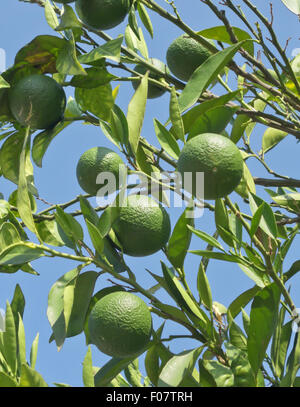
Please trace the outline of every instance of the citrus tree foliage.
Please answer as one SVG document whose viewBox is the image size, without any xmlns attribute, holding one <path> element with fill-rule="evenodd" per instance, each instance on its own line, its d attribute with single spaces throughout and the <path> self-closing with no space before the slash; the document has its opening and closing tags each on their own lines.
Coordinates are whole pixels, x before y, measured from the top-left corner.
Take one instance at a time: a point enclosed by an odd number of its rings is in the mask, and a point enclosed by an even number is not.
<svg viewBox="0 0 300 407">
<path fill-rule="evenodd" d="M 16 185 L 16 190 L 8 200 L 0 200 L 0 273 L 35 273 L 34 261 L 44 256 L 74 260 L 74 268 L 61 276 L 49 290 L 47 317 L 52 329 L 51 339 L 60 350 L 66 340 L 83 332 L 86 337 L 87 350 L 83 365 L 83 384 L 88 387 L 99 386 L 297 386 L 300 348 L 298 335 L 292 328 L 297 316 L 296 307 L 288 288 L 291 279 L 300 269 L 298 259 L 288 269 L 285 260 L 298 230 L 300 195 L 297 191 L 300 181 L 277 173 L 268 166 L 264 157 L 286 137 L 299 137 L 300 107 L 299 57 L 289 60 L 273 29 L 273 12 L 266 18 L 250 0 L 240 0 L 241 7 L 233 0 L 216 1 L 202 0 L 203 7 L 219 19 L 219 26 L 196 32 L 182 19 L 176 8 L 176 2 L 147 0 L 133 0 L 128 11 L 126 30 L 113 39 L 105 32 L 82 23 L 72 2 L 41 0 L 25 0 L 30 7 L 44 7 L 45 19 L 53 31 L 52 35 L 39 35 L 17 52 L 14 64 L 0 76 L 1 149 L 0 154 L 1 175 Z M 93 126 L 110 140 L 112 148 L 120 150 L 126 158 L 128 169 L 147 177 L 172 168 L 175 172 L 182 145 L 201 132 L 223 134 L 239 147 L 244 161 L 243 178 L 235 190 L 236 203 L 228 196 L 204 203 L 208 216 L 214 216 L 216 233 L 212 236 L 196 228 L 186 208 L 173 228 L 168 242 L 161 251 L 161 271 L 151 272 L 153 287 L 139 285 L 121 252 L 112 241 L 112 226 L 118 214 L 110 207 L 92 207 L 89 194 L 78 196 L 66 203 L 49 206 L 41 212 L 36 212 L 36 201 L 39 197 L 34 181 L 32 161 L 40 168 L 49 146 L 74 121 Z M 95 302 L 120 286 L 132 290 L 146 301 L 152 313 L 160 318 L 161 324 L 142 353 L 122 359 L 113 357 L 105 366 L 93 367 L 87 321 Z M 10 110 L 8 100 L 9 89 L 19 80 L 33 74 L 47 74 L 64 87 L 74 90 L 74 96 L 68 100 L 64 116 L 53 128 L 37 132 L 16 122 Z M 17 284 L 12 302 L 7 302 L 4 331 L 0 333 L 0 386 L 48 386 L 35 368 L 38 343 L 38 335 L 31 346 L 30 361 L 26 359 L 25 329 L 22 320 L 25 302 L 21 289 Z M 143 33 L 147 30 L 152 37 L 156 34 L 150 18 L 151 13 L 156 13 L 209 50 L 210 56 L 195 70 L 186 83 L 174 77 L 168 70 L 148 56 L 148 50 Z M 212 297 L 206 270 L 218 261 L 235 263 L 252 281 L 253 287 L 242 293 L 226 308 Z M 154 116 L 154 130 L 162 149 L 156 148 L 144 138 L 142 131 L 148 91 L 155 86 L 158 94 L 169 93 L 169 120 L 164 125 Z M 164 338 L 164 323 L 174 321 L 178 326 L 179 337 L 190 337 L 199 342 L 196 347 L 177 354 L 171 352 L 167 344 L 177 337 Z M 128 110 L 123 112 L 117 104 L 117 82 L 122 86 L 122 81 L 134 82 L 135 93 L 128 103 Z M 189 256 L 199 256 L 199 270 L 194 279 L 195 289 L 188 286 L 186 275 L 189 271 Z M 265 128 L 259 152 L 253 149 L 251 135 L 257 123 Z M 267 178 L 258 178 L 248 170 L 247 161 L 257 160 L 265 169 Z M 95 281 L 104 274 L 118 283 L 95 293 Z M 192 234 L 207 245 L 206 250 L 188 251 Z M 299 15 L 299 0 L 281 0 L 293 12 Z M 256 191 L 256 185 L 264 186 L 270 198 L 264 201 Z M 159 289 L 166 292 L 172 304 L 161 302 L 156 295 Z M 139 372 L 139 355 L 143 356 L 146 378 Z M 251 14 L 258 23 L 252 26 L 246 17 Z M 240 22 L 235 27 L 231 23 L 232 15 Z M 164 204 L 164 193 L 154 196 Z M 74 212 L 69 208 L 80 203 L 80 209 Z M 244 324 L 240 326 L 235 319 L 241 315 Z M 239 199 L 247 209 L 240 211 Z M 82 216 L 86 229 L 77 219 Z M 115 67 L 124 75 L 114 74 Z M 244 310 L 250 305 L 249 316 Z M 182 199 L 189 199 L 183 192 Z"/>
</svg>

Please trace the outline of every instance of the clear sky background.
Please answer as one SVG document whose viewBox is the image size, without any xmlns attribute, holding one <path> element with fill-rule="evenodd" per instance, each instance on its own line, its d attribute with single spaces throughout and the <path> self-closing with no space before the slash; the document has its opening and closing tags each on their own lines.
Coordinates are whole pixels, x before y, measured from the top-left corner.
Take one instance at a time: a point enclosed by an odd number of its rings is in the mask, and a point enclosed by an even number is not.
<svg viewBox="0 0 300 407">
<path fill-rule="evenodd" d="M 40 336 L 38 356 L 36 368 L 50 385 L 54 382 L 63 382 L 75 386 L 82 386 L 82 362 L 87 351 L 84 334 L 67 339 L 61 351 L 57 352 L 54 342 L 48 343 L 51 331 L 46 314 L 48 293 L 53 283 L 66 272 L 76 267 L 77 263 L 60 259 L 50 259 L 44 258 L 31 263 L 40 275 L 35 276 L 19 272 L 15 274 L 0 274 L 0 308 L 5 308 L 5 302 L 12 299 L 15 286 L 19 282 L 26 299 L 24 319 L 26 334 L 28 357 L 31 344 L 38 331 Z M 76 179 L 76 165 L 81 154 L 88 149 L 95 146 L 114 148 L 97 127 L 75 123 L 68 127 L 54 139 L 45 155 L 42 168 L 34 167 L 35 183 L 42 198 L 51 203 L 63 203 L 82 193 Z M 15 0 L 1 0 L 2 22 L 0 26 L 0 47 L 6 51 L 6 67 L 13 65 L 15 53 L 37 35 L 45 34 L 58 35 L 47 25 L 42 8 Z M 210 261 L 207 273 L 211 286 L 214 300 L 228 306 L 240 293 L 253 286 L 252 280 L 245 276 L 237 265 L 215 261 Z M 288 136 L 279 147 L 268 154 L 267 161 L 276 172 L 299 179 L 299 147 L 293 136 Z M 291 59 L 293 50 L 300 47 L 299 38 L 299 23 L 297 17 L 289 11 L 277 0 L 274 4 L 274 27 L 283 46 L 290 37 L 287 54 Z M 154 28 L 154 40 L 144 31 L 148 46 L 150 56 L 166 61 L 165 55 L 170 42 L 181 34 L 180 30 L 167 21 L 150 12 Z M 183 20 L 195 30 L 200 30 L 220 25 L 219 21 L 200 0 L 175 0 L 176 4 Z M 160 260 L 167 261 L 162 252 L 142 258 L 125 257 L 127 262 L 136 275 L 139 283 L 149 289 L 155 283 L 145 269 L 161 275 Z M 164 123 L 168 118 L 169 95 L 165 94 L 161 98 L 148 101 L 145 121 L 142 135 L 159 148 L 153 128 L 153 117 Z M 190 254 L 186 258 L 185 266 L 188 282 L 197 299 L 196 280 L 200 257 Z M 121 82 L 117 103 L 126 114 L 129 101 L 133 94 L 132 84 Z M 213 215 L 206 210 L 201 218 L 196 220 L 196 227 L 209 233 L 215 232 Z M 176 353 L 198 346 L 194 340 L 178 340 L 170 345 L 170 349 Z M 173 334 L 187 334 L 181 326 L 167 322 L 163 337 Z M 101 367 L 110 358 L 100 353 L 93 345 L 92 350 L 94 365 Z M 16 189 L 15 185 L 1 178 L 0 189 L 6 199 Z M 252 136 L 253 144 L 257 151 L 260 149 L 264 127 L 257 126 Z M 295 303 L 300 305 L 299 292 L 300 285 L 299 277 L 294 277 L 291 293 Z M 285 264 L 286 269 L 297 259 L 299 239 L 296 238 L 290 255 Z M 261 166 L 251 161 L 247 161 L 254 176 L 269 177 Z M 179 207 L 168 209 L 173 228 L 182 211 Z M 205 249 L 206 244 L 197 238 L 193 237 L 190 249 Z M 126 22 L 107 32 L 114 38 L 125 30 Z M 257 0 L 252 1 L 269 17 L 268 2 Z M 94 291 L 111 284 L 106 280 L 110 277 L 104 275 L 98 280 Z M 161 290 L 156 294 L 166 302 L 173 303 Z M 257 194 L 268 199 L 262 187 L 257 187 Z M 154 329 L 158 328 L 162 322 L 154 318 Z M 241 24 L 231 17 L 230 21 L 242 28 Z M 38 201 L 39 210 L 45 209 L 45 205 Z M 254 23 L 255 19 L 249 13 L 248 20 Z M 67 88 L 67 94 L 72 95 L 73 89 Z M 222 94 L 223 90 L 216 88 L 215 93 Z M 158 0 L 159 4 L 166 6 L 164 0 Z M 239 199 L 236 194 L 232 194 L 232 199 Z M 91 203 L 96 206 L 95 199 L 90 199 Z M 113 88 L 119 84 L 114 81 Z"/>
</svg>

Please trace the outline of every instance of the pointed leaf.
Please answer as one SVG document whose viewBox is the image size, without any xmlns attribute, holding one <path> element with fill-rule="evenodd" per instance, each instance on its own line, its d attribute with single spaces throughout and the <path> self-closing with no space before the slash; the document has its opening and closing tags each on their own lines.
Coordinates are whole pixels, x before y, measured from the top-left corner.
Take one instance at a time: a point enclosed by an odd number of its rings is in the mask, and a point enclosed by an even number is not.
<svg viewBox="0 0 300 407">
<path fill-rule="evenodd" d="M 266 351 L 270 340 L 276 326 L 277 313 L 280 296 L 280 291 L 278 286 L 273 283 L 263 288 L 256 296 L 255 296 L 251 307 L 248 343 L 248 357 L 255 376 L 257 375 L 265 356 Z"/>
<path fill-rule="evenodd" d="M 27 365 L 23 363 L 21 370 L 20 383 L 20 387 L 48 387 L 47 383 L 45 382 L 43 378 L 38 372 Z"/>
<path fill-rule="evenodd" d="M 190 244 L 191 238 L 191 233 L 189 229 L 188 230 L 188 225 L 194 226 L 194 219 L 187 216 L 188 209 L 187 207 L 178 220 L 174 228 L 171 236 L 169 240 L 167 248 L 167 252 L 168 258 L 174 267 L 182 268 L 184 263 L 185 258 Z"/>
<path fill-rule="evenodd" d="M 82 374 L 83 378 L 83 383 L 85 387 L 95 387 L 93 370 L 92 359 L 91 347 L 89 346 L 83 362 L 83 370 Z"/>
<path fill-rule="evenodd" d="M 129 133 L 129 142 L 132 150 L 134 154 L 136 153 L 138 146 L 143 123 L 144 119 L 147 98 L 148 88 L 148 71 L 141 81 L 132 98 L 129 103 L 127 117 Z"/>
<path fill-rule="evenodd" d="M 154 126 L 156 135 L 160 144 L 165 151 L 172 157 L 176 159 L 178 159 L 180 153 L 180 149 L 173 135 L 156 119 L 154 119 Z"/>
<path fill-rule="evenodd" d="M 183 121 L 180 112 L 179 104 L 178 99 L 176 93 L 176 88 L 172 86 L 171 91 L 170 98 L 169 111 L 170 119 L 173 127 L 171 132 L 175 138 L 185 142 L 185 131 Z"/>
<path fill-rule="evenodd" d="M 212 295 L 211 290 L 206 274 L 205 269 L 202 262 L 200 262 L 198 273 L 197 284 L 201 302 L 204 304 L 207 309 L 212 310 Z"/>
<path fill-rule="evenodd" d="M 3 344 L 4 356 L 7 363 L 13 375 L 16 373 L 17 365 L 17 339 L 14 318 L 9 302 L 7 301 L 6 305 L 5 324 L 5 330 L 2 335 L 3 340 Z"/>
<path fill-rule="evenodd" d="M 228 47 L 223 50 L 218 52 L 210 57 L 201 65 L 195 71 L 192 75 L 181 94 L 179 98 L 180 111 L 182 112 L 186 110 L 194 104 L 209 85 L 217 76 L 222 70 L 230 61 L 236 53 L 248 40 L 242 41 L 232 46 Z"/>
<path fill-rule="evenodd" d="M 173 356 L 166 364 L 163 368 L 159 376 L 158 383 L 158 387 L 178 387 L 186 377 L 192 373 L 195 364 L 197 359 L 202 351 L 202 347 L 189 351 L 185 351 L 178 355 Z M 196 380 L 194 385 L 197 386 Z"/>
</svg>

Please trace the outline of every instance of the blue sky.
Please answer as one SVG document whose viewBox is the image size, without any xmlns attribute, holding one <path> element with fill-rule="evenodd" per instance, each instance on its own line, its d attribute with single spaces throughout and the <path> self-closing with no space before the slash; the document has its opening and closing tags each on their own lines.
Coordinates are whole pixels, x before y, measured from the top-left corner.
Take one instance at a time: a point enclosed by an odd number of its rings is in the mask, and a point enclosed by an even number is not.
<svg viewBox="0 0 300 407">
<path fill-rule="evenodd" d="M 19 283 L 25 295 L 26 303 L 24 318 L 28 351 L 37 331 L 40 336 L 38 358 L 36 368 L 50 385 L 54 382 L 63 382 L 75 386 L 82 386 L 81 371 L 86 348 L 84 334 L 67 339 L 61 351 L 57 351 L 54 343 L 47 343 L 52 332 L 46 315 L 48 293 L 53 283 L 62 275 L 76 266 L 76 263 L 60 259 L 41 259 L 32 263 L 40 275 L 34 276 L 19 272 L 11 275 L 0 273 L 0 307 L 5 308 L 6 299 L 11 300 L 16 283 Z M 51 203 L 63 203 L 83 192 L 77 183 L 75 169 L 80 155 L 89 148 L 99 146 L 114 148 L 97 127 L 74 123 L 62 132 L 51 144 L 45 156 L 42 169 L 34 166 L 35 183 L 42 198 Z M 4 23 L 0 25 L 0 48 L 5 50 L 7 68 L 12 65 L 17 51 L 37 35 L 46 34 L 56 35 L 46 22 L 42 8 L 14 0 L 3 0 L 2 13 Z M 237 265 L 215 261 L 211 261 L 207 273 L 211 286 L 214 300 L 227 306 L 243 291 L 253 286 L 252 281 L 244 275 Z M 298 161 L 299 147 L 293 136 L 288 136 L 278 148 L 269 153 L 267 160 L 273 169 L 282 174 L 286 174 L 294 178 L 298 178 Z M 274 27 L 283 46 L 289 37 L 291 37 L 287 50 L 288 57 L 292 56 L 293 49 L 300 47 L 298 36 L 299 23 L 296 16 L 287 10 L 278 0 L 274 6 Z M 198 0 L 175 0 L 176 4 L 183 20 L 196 31 L 221 25 L 215 16 Z M 150 13 L 154 27 L 154 40 L 145 33 L 150 56 L 166 61 L 165 56 L 167 48 L 173 39 L 180 35 L 181 31 L 170 23 Z M 162 252 L 143 258 L 126 257 L 128 264 L 136 274 L 138 282 L 149 289 L 155 283 L 145 269 L 161 275 L 160 260 L 166 261 Z M 159 148 L 153 128 L 153 117 L 164 123 L 168 118 L 169 95 L 165 94 L 159 99 L 149 100 L 142 135 Z M 185 268 L 188 282 L 197 299 L 196 280 L 200 258 L 191 254 L 186 259 Z M 117 102 L 126 114 L 129 101 L 133 94 L 132 85 L 122 81 Z M 196 221 L 196 227 L 209 233 L 215 232 L 213 216 L 207 210 L 202 217 Z M 188 340 L 178 340 L 171 345 L 171 351 L 178 352 L 196 346 L 195 342 Z M 93 365 L 101 367 L 109 358 L 92 347 Z M 259 150 L 264 129 L 262 126 L 257 126 L 252 136 L 254 149 Z M 7 200 L 10 193 L 15 190 L 15 186 L 1 177 L 0 190 Z M 164 335 L 187 333 L 178 325 L 167 323 Z M 254 162 L 249 162 L 249 167 L 255 176 L 268 177 L 263 168 Z M 296 276 L 293 280 L 291 293 L 297 306 L 299 287 L 299 280 Z M 173 227 L 182 212 L 181 208 L 170 208 L 169 212 Z M 116 28 L 107 32 L 114 38 L 125 31 L 126 21 Z M 298 250 L 296 250 L 299 238 L 295 242 L 286 266 L 297 259 Z M 192 238 L 191 249 L 205 249 L 205 243 L 196 238 Z M 253 1 L 265 14 L 269 15 L 268 2 Z M 110 284 L 103 275 L 97 282 L 95 290 Z M 159 291 L 158 294 L 163 300 L 172 304 L 172 300 Z M 257 187 L 258 194 L 266 197 L 262 187 Z M 154 318 L 154 327 L 157 328 L 161 322 Z M 38 201 L 39 210 L 44 209 L 45 205 Z M 230 21 L 242 28 L 234 17 Z M 72 90 L 67 88 L 68 95 L 72 95 Z M 254 22 L 253 16 L 249 16 L 249 21 Z M 91 199 L 91 203 L 96 206 L 95 199 Z M 237 199 L 236 195 L 232 193 L 232 199 Z M 218 88 L 215 93 L 224 92 Z M 162 0 L 158 4 L 167 5 Z M 118 86 L 116 81 L 113 86 Z"/>
</svg>

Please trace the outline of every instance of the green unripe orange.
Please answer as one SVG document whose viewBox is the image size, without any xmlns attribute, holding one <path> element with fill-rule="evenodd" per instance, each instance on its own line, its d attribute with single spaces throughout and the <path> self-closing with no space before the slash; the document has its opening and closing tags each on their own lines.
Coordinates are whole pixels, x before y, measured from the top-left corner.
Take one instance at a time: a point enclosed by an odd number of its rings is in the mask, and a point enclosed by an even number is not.
<svg viewBox="0 0 300 407">
<path fill-rule="evenodd" d="M 196 176 L 197 173 L 204 173 L 204 198 L 209 200 L 224 197 L 229 194 L 237 187 L 241 180 L 243 173 L 243 158 L 237 146 L 228 138 L 219 134 L 209 133 L 205 133 L 196 136 L 189 140 L 184 146 L 179 156 L 177 168 L 182 177 L 184 189 L 196 196 L 199 189 Z M 190 173 L 192 177 L 192 183 L 183 180 L 186 173 Z"/>
<path fill-rule="evenodd" d="M 105 30 L 110 29 L 120 24 L 125 18 L 129 11 L 130 7 L 130 0 L 77 0 L 75 4 L 76 10 L 81 20 L 87 25 L 91 27 L 96 29 Z"/>
<path fill-rule="evenodd" d="M 185 33 L 174 40 L 168 48 L 166 56 L 167 64 L 170 70 L 175 76 L 183 81 L 187 82 L 195 70 L 201 65 L 212 55 L 210 51 L 194 39 L 190 37 Z"/>
<path fill-rule="evenodd" d="M 124 164 L 119 155 L 109 148 L 101 147 L 93 147 L 82 154 L 78 162 L 76 172 L 77 179 L 79 184 L 84 191 L 92 195 L 96 195 L 101 192 L 100 190 L 107 182 L 97 183 L 97 177 L 102 173 L 107 173 L 115 181 L 114 185 L 111 185 L 113 189 L 118 189 L 120 180 L 119 175 L 120 167 L 124 169 Z"/>
<path fill-rule="evenodd" d="M 133 194 L 128 196 L 126 200 L 126 206 L 119 207 L 119 214 L 113 225 L 113 229 L 118 240 L 122 246 L 124 253 L 129 255 L 138 257 L 150 255 L 158 251 L 164 247 L 169 238 L 171 229 L 169 216 L 165 209 L 158 203 L 150 197 L 143 195 L 137 195 Z"/>
<path fill-rule="evenodd" d="M 24 77 L 13 86 L 9 91 L 9 104 L 11 112 L 15 119 L 23 126 L 29 126 L 33 129 L 47 129 L 55 126 L 63 117 L 66 105 L 66 96 L 62 86 L 49 76 L 35 74 Z"/>
<path fill-rule="evenodd" d="M 88 321 L 88 327 L 91 340 L 98 348 L 102 352 L 110 356 L 121 358 L 133 356 L 141 352 L 148 344 L 151 336 L 152 328 L 152 319 L 150 311 L 144 301 L 139 297 L 131 293 L 120 291 L 108 294 L 103 297 L 96 303 L 91 312 Z"/>
</svg>

